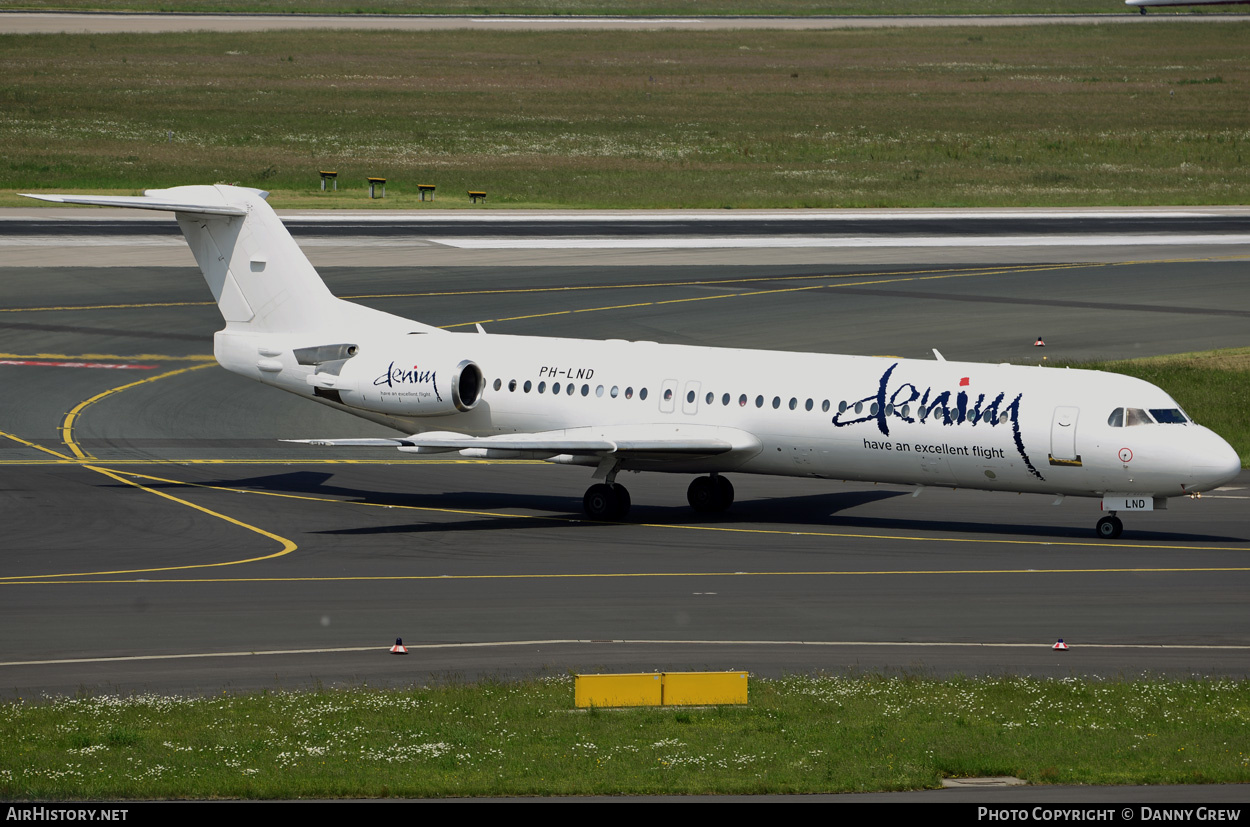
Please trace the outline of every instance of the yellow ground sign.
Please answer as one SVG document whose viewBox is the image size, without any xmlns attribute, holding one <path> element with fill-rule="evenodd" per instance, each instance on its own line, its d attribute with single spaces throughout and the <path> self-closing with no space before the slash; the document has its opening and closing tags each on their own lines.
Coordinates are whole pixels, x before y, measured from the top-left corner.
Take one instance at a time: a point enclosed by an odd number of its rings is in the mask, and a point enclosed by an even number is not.
<svg viewBox="0 0 1250 827">
<path fill-rule="evenodd" d="M 595 707 L 656 706 L 728 704 L 746 704 L 748 699 L 747 672 L 671 672 L 597 675 L 577 675 L 575 682 L 575 703 L 578 708 Z"/>
<path fill-rule="evenodd" d="M 636 673 L 632 674 L 577 675 L 575 681 L 575 703 L 577 707 L 658 706 L 662 704 L 662 675 L 658 673 Z"/>
</svg>

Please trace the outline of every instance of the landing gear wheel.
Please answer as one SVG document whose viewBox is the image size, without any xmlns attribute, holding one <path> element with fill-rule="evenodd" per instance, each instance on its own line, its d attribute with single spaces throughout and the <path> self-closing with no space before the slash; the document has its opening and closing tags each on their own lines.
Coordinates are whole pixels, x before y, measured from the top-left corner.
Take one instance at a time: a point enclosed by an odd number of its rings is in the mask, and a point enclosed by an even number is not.
<svg viewBox="0 0 1250 827">
<path fill-rule="evenodd" d="M 584 512 L 593 519 L 612 520 L 619 520 L 627 514 L 632 504 L 628 491 L 621 484 L 594 484 L 586 491 L 583 501 Z"/>
<path fill-rule="evenodd" d="M 690 505 L 696 512 L 705 513 L 712 513 L 723 512 L 732 504 L 734 497 L 733 485 L 726 479 L 720 476 L 707 476 L 694 479 L 688 489 L 688 501 Z"/>
<path fill-rule="evenodd" d="M 1103 539 L 1116 539 L 1121 535 L 1123 528 L 1123 523 L 1117 516 L 1108 516 L 1102 518 L 1097 522 L 1096 531 L 1097 535 Z"/>
</svg>

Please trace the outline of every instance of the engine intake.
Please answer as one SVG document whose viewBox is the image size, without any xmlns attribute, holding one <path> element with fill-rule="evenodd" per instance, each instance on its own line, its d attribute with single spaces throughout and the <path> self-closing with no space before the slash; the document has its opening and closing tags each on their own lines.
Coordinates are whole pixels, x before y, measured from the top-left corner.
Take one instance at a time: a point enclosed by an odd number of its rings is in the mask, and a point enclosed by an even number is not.
<svg viewBox="0 0 1250 827">
<path fill-rule="evenodd" d="M 466 412 L 475 407 L 480 399 L 484 386 L 484 378 L 482 372 L 475 363 L 469 360 L 464 360 L 458 364 L 456 369 L 452 376 L 452 389 L 453 403 L 458 411 Z"/>
</svg>

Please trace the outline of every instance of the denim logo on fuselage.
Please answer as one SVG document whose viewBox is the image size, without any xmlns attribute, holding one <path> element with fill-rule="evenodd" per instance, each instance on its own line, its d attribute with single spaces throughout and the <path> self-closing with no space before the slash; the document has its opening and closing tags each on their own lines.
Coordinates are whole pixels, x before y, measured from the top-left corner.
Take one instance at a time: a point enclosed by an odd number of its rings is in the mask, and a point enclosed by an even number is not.
<svg viewBox="0 0 1250 827">
<path fill-rule="evenodd" d="M 397 367 L 393 360 L 385 373 L 376 378 L 373 382 L 374 386 L 384 386 L 392 388 L 396 385 L 413 384 L 431 384 L 436 398 L 441 402 L 441 396 L 437 389 L 436 371 L 421 370 L 415 364 L 410 370 L 402 367 Z"/>
<path fill-rule="evenodd" d="M 945 426 L 994 427 L 1010 423 L 1014 443 L 1018 453 L 1030 472 L 1039 479 L 1045 479 L 1034 466 L 1025 450 L 1020 431 L 1019 416 L 1022 392 L 1008 403 L 1004 391 L 987 400 L 987 394 L 981 392 L 974 400 L 967 391 L 936 391 L 930 386 L 922 392 L 913 383 L 903 382 L 891 386 L 891 377 L 899 363 L 894 363 L 882 374 L 876 393 L 859 400 L 833 416 L 832 422 L 837 428 L 873 421 L 882 435 L 890 436 L 890 419 L 895 418 L 906 423 L 924 422 L 931 419 Z M 914 417 L 910 407 L 914 402 L 918 405 Z M 856 413 L 855 405 L 860 405 L 860 413 Z"/>
</svg>

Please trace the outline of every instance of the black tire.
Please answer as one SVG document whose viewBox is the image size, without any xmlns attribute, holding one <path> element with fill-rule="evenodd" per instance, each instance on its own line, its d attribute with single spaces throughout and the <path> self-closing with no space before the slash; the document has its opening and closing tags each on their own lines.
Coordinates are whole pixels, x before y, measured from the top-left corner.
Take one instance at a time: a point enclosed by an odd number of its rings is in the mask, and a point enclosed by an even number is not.
<svg viewBox="0 0 1250 827">
<path fill-rule="evenodd" d="M 598 520 L 619 520 L 627 514 L 631 506 L 631 500 L 627 490 L 623 486 L 615 484 L 594 484 L 586 492 L 583 499 L 583 509 L 590 518 Z"/>
<path fill-rule="evenodd" d="M 615 511 L 611 519 L 616 520 L 620 520 L 626 517 L 631 508 L 632 504 L 631 498 L 628 491 L 623 485 L 617 484 L 611 484 L 617 500 Z"/>
<path fill-rule="evenodd" d="M 583 499 L 583 507 L 586 514 L 593 519 L 611 519 L 614 515 L 617 504 L 617 498 L 609 485 L 605 484 L 595 484 L 588 488 Z"/>
<path fill-rule="evenodd" d="M 1116 539 L 1121 535 L 1123 528 L 1123 523 L 1118 517 L 1112 516 L 1108 516 L 1100 519 L 1096 526 L 1096 533 L 1102 539 Z"/>
<path fill-rule="evenodd" d="M 709 513 L 717 511 L 717 491 L 713 476 L 697 477 L 690 484 L 687 494 L 688 501 L 693 510 L 700 513 Z"/>
<path fill-rule="evenodd" d="M 734 488 L 731 482 L 726 478 L 720 475 L 713 477 L 714 481 L 717 499 L 717 511 L 725 511 L 733 504 L 735 496 Z"/>
</svg>

